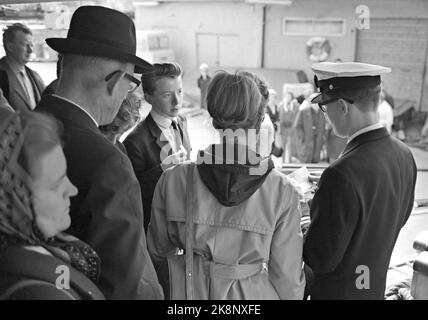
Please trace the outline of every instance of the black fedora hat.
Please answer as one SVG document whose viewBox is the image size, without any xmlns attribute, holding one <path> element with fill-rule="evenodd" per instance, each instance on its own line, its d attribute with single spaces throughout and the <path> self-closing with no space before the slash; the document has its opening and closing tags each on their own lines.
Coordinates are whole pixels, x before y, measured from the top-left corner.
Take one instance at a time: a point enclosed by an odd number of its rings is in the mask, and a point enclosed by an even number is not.
<svg viewBox="0 0 428 320">
<path fill-rule="evenodd" d="M 115 10 L 99 6 L 81 6 L 74 12 L 70 23 L 70 27 L 66 38 L 50 38 L 46 39 L 46 43 L 53 49 L 58 52 L 64 54 L 78 54 L 92 56 L 104 57 L 135 64 L 135 73 L 145 73 L 153 70 L 153 66 L 146 61 L 136 56 L 136 35 L 135 26 L 131 18 L 120 12 Z"/>
</svg>

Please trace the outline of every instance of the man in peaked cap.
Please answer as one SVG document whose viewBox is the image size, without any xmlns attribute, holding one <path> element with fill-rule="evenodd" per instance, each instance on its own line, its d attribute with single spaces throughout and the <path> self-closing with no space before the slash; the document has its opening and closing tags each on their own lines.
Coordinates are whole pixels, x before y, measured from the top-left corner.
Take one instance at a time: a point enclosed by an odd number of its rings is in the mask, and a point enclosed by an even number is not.
<svg viewBox="0 0 428 320">
<path fill-rule="evenodd" d="M 319 63 L 312 66 L 315 75 L 315 83 L 320 93 L 312 99 L 313 104 L 317 102 L 331 124 L 336 135 L 347 138 L 348 142 L 342 155 L 323 172 L 319 182 L 319 187 L 314 196 L 310 211 L 311 223 L 304 244 L 304 261 L 313 271 L 314 280 L 309 288 L 311 299 L 383 299 L 387 272 L 393 248 L 400 230 L 407 221 L 413 206 L 415 184 L 417 171 L 413 157 L 407 146 L 390 135 L 386 129 L 379 123 L 377 111 L 381 89 L 381 74 L 390 72 L 390 68 L 360 63 Z"/>
<path fill-rule="evenodd" d="M 45 40 L 49 46 L 63 55 L 62 70 L 55 94 L 44 96 L 35 110 L 51 113 L 64 124 L 64 150 L 68 165 L 68 175 L 73 184 L 77 186 L 79 194 L 71 200 L 70 216 L 72 220 L 70 232 L 91 245 L 98 253 L 102 261 L 100 278 L 97 284 L 108 299 L 163 299 L 163 293 L 147 251 L 145 234 L 143 228 L 143 210 L 139 185 L 128 157 L 104 137 L 97 127 L 112 122 L 127 94 L 137 88 L 140 82 L 132 74 L 149 72 L 153 69 L 150 64 L 136 56 L 136 46 L 135 27 L 131 19 L 118 11 L 98 6 L 82 6 L 73 13 L 67 39 L 53 38 Z"/>
</svg>

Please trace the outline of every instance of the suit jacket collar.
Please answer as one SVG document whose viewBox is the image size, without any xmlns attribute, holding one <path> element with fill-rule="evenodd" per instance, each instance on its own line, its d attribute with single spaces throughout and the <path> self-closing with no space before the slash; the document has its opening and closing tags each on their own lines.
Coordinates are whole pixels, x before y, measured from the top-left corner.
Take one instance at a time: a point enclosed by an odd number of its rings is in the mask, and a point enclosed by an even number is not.
<svg viewBox="0 0 428 320">
<path fill-rule="evenodd" d="M 145 122 L 150 133 L 152 137 L 156 142 L 156 143 L 162 150 L 162 147 L 168 143 L 166 139 L 164 140 L 163 138 L 161 141 L 161 136 L 162 132 L 161 130 L 156 123 L 150 113 L 149 113 L 145 120 Z"/>
<path fill-rule="evenodd" d="M 46 111 L 52 114 L 59 119 L 68 121 L 73 123 L 75 126 L 83 128 L 95 132 L 93 133 L 101 134 L 98 128 L 92 119 L 81 109 L 72 103 L 58 97 L 50 95 L 47 95 L 42 98 L 37 108 L 41 111 Z"/>
<path fill-rule="evenodd" d="M 360 135 L 351 140 L 346 146 L 344 151 L 341 157 L 342 157 L 351 152 L 361 145 L 362 145 L 368 142 L 381 139 L 390 135 L 387 130 L 387 129 L 383 127 L 378 129 L 367 132 Z"/>
<path fill-rule="evenodd" d="M 13 90 L 23 101 L 30 110 L 32 109 L 28 102 L 29 98 L 27 91 L 24 87 L 22 81 L 18 78 L 17 74 L 18 70 L 10 65 L 9 60 L 6 56 L 1 59 L 3 63 L 4 68 L 6 71 L 8 75 L 9 81 L 9 90 Z M 11 80 L 14 84 L 18 83 L 18 88 L 14 85 L 10 85 Z M 13 77 L 13 79 L 10 78 Z"/>
</svg>

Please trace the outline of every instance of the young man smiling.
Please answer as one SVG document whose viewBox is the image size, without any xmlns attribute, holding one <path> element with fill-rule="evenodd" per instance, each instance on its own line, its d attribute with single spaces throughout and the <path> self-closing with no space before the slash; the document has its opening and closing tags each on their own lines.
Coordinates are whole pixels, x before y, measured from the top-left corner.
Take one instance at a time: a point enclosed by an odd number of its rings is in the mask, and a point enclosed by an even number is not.
<svg viewBox="0 0 428 320">
<path fill-rule="evenodd" d="M 162 64 L 154 64 L 154 72 L 143 74 L 141 78 L 145 99 L 152 107 L 151 112 L 124 141 L 125 146 L 141 188 L 142 199 L 145 214 L 144 219 L 144 227 L 146 231 L 150 220 L 151 205 L 155 187 L 163 171 L 172 166 L 188 159 L 191 151 L 186 119 L 178 113 L 182 106 L 183 98 L 182 76 L 183 72 L 181 66 L 176 63 L 164 63 Z"/>
</svg>

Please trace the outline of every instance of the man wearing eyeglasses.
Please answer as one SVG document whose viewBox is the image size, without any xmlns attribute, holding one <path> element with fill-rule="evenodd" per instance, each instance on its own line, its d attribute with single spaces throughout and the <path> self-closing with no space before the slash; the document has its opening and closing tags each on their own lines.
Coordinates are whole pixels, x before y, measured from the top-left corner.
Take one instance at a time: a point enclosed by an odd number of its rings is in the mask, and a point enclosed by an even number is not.
<svg viewBox="0 0 428 320">
<path fill-rule="evenodd" d="M 118 11 L 98 6 L 85 6 L 77 9 L 72 18 L 70 28 L 66 39 L 52 38 L 46 40 L 49 46 L 63 55 L 61 73 L 55 94 L 43 97 L 36 110 L 51 113 L 64 124 L 64 149 L 68 166 L 68 175 L 73 184 L 77 186 L 79 194 L 71 200 L 70 216 L 72 221 L 69 232 L 91 245 L 99 255 L 102 261 L 100 278 L 97 284 L 107 299 L 163 299 L 163 293 L 147 251 L 145 234 L 143 228 L 144 215 L 151 212 L 143 212 L 140 189 L 128 157 L 102 135 L 98 127 L 112 122 L 127 94 L 135 90 L 141 82 L 134 77 L 134 73 L 152 72 L 153 66 L 136 56 L 135 28 L 131 19 Z"/>
<path fill-rule="evenodd" d="M 405 144 L 391 136 L 379 121 L 377 111 L 381 89 L 381 75 L 390 72 L 389 68 L 361 63 L 320 63 L 311 66 L 315 73 L 315 83 L 321 92 L 311 101 L 318 104 L 330 123 L 336 135 L 347 138 L 347 144 L 341 156 L 324 171 L 319 182 L 319 187 L 313 198 L 310 210 L 311 222 L 304 244 L 304 262 L 313 270 L 314 280 L 308 289 L 312 299 L 384 299 L 386 276 L 392 251 L 400 230 L 407 220 L 413 207 L 415 183 L 417 170 L 411 152 Z"/>
<path fill-rule="evenodd" d="M 145 100 L 152 106 L 152 110 L 145 120 L 139 124 L 129 136 L 125 139 L 124 144 L 140 184 L 143 204 L 145 214 L 144 226 L 146 233 L 150 220 L 151 207 L 154 190 L 161 175 L 166 169 L 189 159 L 191 150 L 186 118 L 178 114 L 183 102 L 183 90 L 182 79 L 183 71 L 180 65 L 176 63 L 154 64 L 154 72 L 142 75 L 142 84 Z"/>
</svg>

